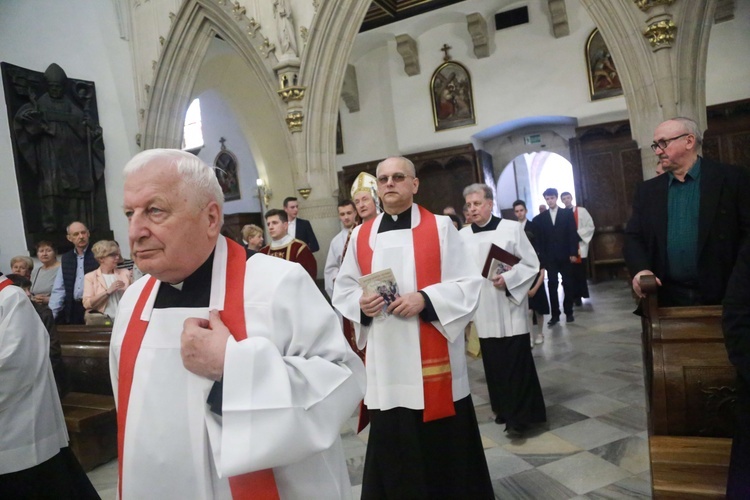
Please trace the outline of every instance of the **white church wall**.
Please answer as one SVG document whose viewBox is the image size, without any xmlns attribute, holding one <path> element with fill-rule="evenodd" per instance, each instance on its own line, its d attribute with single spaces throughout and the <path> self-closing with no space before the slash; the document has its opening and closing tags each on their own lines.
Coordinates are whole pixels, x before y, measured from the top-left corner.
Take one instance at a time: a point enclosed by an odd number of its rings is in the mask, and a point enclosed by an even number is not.
<svg viewBox="0 0 750 500">
<path fill-rule="evenodd" d="M 556 39 L 551 34 L 546 2 L 528 2 L 530 23 L 499 31 L 494 30 L 494 6 L 487 2 L 473 0 L 364 33 L 357 38 L 351 60 L 357 70 L 362 119 L 342 120 L 345 154 L 336 158 L 339 167 L 395 154 L 407 154 L 471 142 L 472 136 L 494 125 L 526 117 L 545 116 L 567 116 L 576 118 L 579 126 L 628 119 L 626 103 L 623 96 L 595 101 L 590 100 L 584 50 L 586 42 L 595 25 L 579 2 L 566 2 L 570 31 L 569 36 Z M 750 2 L 737 2 L 734 20 L 712 26 L 708 57 L 707 104 L 716 104 L 750 97 L 750 67 L 746 50 L 739 49 L 750 46 Z M 443 53 L 439 50 L 445 42 L 451 47 L 452 59 L 465 65 L 471 74 L 477 125 L 435 132 L 429 88 L 432 73 L 442 62 Z M 480 11 L 489 22 L 492 38 L 489 58 L 476 59 L 466 25 L 465 13 Z M 421 74 L 409 77 L 405 73 L 403 60 L 396 50 L 395 37 L 399 34 L 409 34 L 417 41 Z M 394 130 L 395 144 L 375 140 L 386 130 Z M 370 72 L 378 68 L 377 78 L 360 77 L 361 72 Z M 389 93 L 382 92 L 381 87 L 388 87 Z"/>
<path fill-rule="evenodd" d="M 258 175 L 255 161 L 244 134 L 237 122 L 235 115 L 220 94 L 212 89 L 199 95 L 203 128 L 204 146 L 197 155 L 209 165 L 214 165 L 214 161 L 221 148 L 220 138 L 224 137 L 226 148 L 237 157 L 238 169 L 238 178 L 240 186 L 241 199 L 225 202 L 224 214 L 230 214 L 248 212 L 260 212 L 261 208 L 257 196 L 257 186 L 256 182 Z"/>
<path fill-rule="evenodd" d="M 138 131 L 131 58 L 127 41 L 122 39 L 114 2 L 92 2 L 84 0 L 3 0 L 0 4 L 0 61 L 42 72 L 55 61 L 64 69 L 69 77 L 94 81 L 96 85 L 97 101 L 105 148 L 105 174 L 110 224 L 116 239 L 122 243 L 127 242 L 127 222 L 122 213 L 122 167 L 139 150 L 134 140 Z M 4 97 L 0 106 L 0 165 L 0 230 L 0 270 L 9 271 L 9 259 L 16 254 L 27 254 L 10 134 L 6 117 L 7 111 Z"/>
<path fill-rule="evenodd" d="M 746 1 L 734 2 L 735 8 L 735 16 L 733 20 L 713 25 L 709 42 L 706 72 L 706 104 L 710 105 L 750 98 L 750 2 Z"/>
</svg>

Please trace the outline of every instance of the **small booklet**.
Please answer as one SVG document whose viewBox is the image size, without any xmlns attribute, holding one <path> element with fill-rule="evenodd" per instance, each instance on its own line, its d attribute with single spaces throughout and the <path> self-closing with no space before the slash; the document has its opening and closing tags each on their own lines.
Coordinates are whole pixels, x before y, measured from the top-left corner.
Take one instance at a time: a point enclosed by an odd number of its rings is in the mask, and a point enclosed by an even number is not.
<svg viewBox="0 0 750 500">
<path fill-rule="evenodd" d="M 362 288 L 365 295 L 379 295 L 384 298 L 383 315 L 388 315 L 387 309 L 390 304 L 400 297 L 396 280 L 392 270 L 389 268 L 361 277 L 358 281 Z"/>
<path fill-rule="evenodd" d="M 510 253 L 496 245 L 492 244 L 484 264 L 482 272 L 482 276 L 491 280 L 495 277 L 505 272 L 509 271 L 512 267 L 520 262 L 520 258 Z"/>
</svg>

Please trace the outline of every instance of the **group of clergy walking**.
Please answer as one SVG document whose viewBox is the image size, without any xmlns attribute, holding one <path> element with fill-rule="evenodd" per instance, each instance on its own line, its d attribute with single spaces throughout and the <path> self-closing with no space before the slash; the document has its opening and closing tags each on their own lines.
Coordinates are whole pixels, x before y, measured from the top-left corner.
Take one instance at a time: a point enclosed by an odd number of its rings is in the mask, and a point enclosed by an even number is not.
<svg viewBox="0 0 750 500">
<path fill-rule="evenodd" d="M 119 498 L 241 498 L 249 494 L 264 498 L 349 498 L 351 489 L 339 431 L 362 399 L 370 427 L 361 498 L 494 498 L 470 391 L 464 340 L 465 327 L 473 318 L 479 332 L 492 408 L 510 436 L 521 434 L 529 425 L 546 421 L 545 407 L 531 352 L 528 319 L 528 293 L 539 271 L 539 260 L 521 224 L 492 216 L 492 190 L 477 183 L 463 193 L 471 207 L 473 223 L 458 232 L 448 217 L 434 215 L 412 201 L 420 186 L 414 166 L 407 158 L 391 157 L 378 164 L 376 176 L 358 178 L 352 193 L 353 204 L 342 203 L 338 211 L 347 229 L 333 240 L 343 256 L 337 273 L 324 272 L 335 310 L 330 307 L 305 268 L 259 252 L 249 257 L 246 248 L 219 234 L 223 224 L 223 194 L 212 169 L 193 155 L 177 150 L 156 149 L 139 153 L 124 168 L 124 214 L 127 218 L 131 255 L 145 276 L 125 291 L 113 329 L 110 348 L 110 373 L 118 414 Z M 506 272 L 485 278 L 481 273 L 492 244 L 513 255 L 517 262 Z M 364 293 L 361 280 L 375 273 L 388 273 L 388 293 Z M 48 436 L 38 436 L 50 449 L 63 441 L 57 428 Z M 269 215 L 284 226 L 282 212 Z M 354 228 L 355 211 L 363 222 Z M 271 237 L 286 244 L 280 232 Z"/>
</svg>

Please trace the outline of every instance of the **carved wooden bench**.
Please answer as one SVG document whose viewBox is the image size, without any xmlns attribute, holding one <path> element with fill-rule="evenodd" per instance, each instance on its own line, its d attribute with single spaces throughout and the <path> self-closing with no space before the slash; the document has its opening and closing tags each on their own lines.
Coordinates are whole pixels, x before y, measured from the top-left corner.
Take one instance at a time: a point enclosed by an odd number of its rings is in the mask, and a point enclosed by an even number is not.
<svg viewBox="0 0 750 500">
<path fill-rule="evenodd" d="M 652 483 L 654 498 L 723 498 L 726 486 L 730 451 L 734 425 L 734 412 L 736 371 L 728 360 L 721 327 L 721 306 L 659 308 L 656 299 L 656 284 L 653 276 L 641 277 L 641 289 L 649 295 L 643 302 L 643 341 L 644 373 L 647 395 L 648 420 Z"/>
<path fill-rule="evenodd" d="M 95 327 L 79 325 L 66 325 L 57 327 L 70 391 L 62 399 L 62 405 L 72 450 L 85 470 L 90 470 L 97 466 L 110 461 L 117 457 L 117 430 L 115 405 L 109 378 L 109 345 L 112 327 Z"/>
<path fill-rule="evenodd" d="M 589 258 L 592 278 L 594 282 L 620 277 L 623 275 L 625 268 L 625 263 L 623 255 L 624 235 L 624 227 L 620 225 L 613 226 L 597 227 L 590 243 Z"/>
</svg>

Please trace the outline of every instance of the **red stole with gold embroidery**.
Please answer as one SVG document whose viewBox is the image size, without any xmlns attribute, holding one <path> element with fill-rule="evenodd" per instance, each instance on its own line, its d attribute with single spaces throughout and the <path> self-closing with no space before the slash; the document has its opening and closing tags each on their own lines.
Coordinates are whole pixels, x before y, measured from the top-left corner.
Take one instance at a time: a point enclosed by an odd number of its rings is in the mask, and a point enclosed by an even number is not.
<svg viewBox="0 0 750 500">
<path fill-rule="evenodd" d="M 420 343 L 424 396 L 423 422 L 427 422 L 455 415 L 453 399 L 451 370 L 447 339 L 439 332 L 435 326 L 418 318 L 420 333 Z M 420 224 L 412 228 L 414 255 L 418 291 L 441 281 L 441 256 L 438 230 L 435 215 L 418 205 L 420 216 Z M 371 274 L 373 251 L 369 243 L 370 236 L 375 218 L 363 224 L 357 238 L 357 259 L 362 275 Z"/>
<path fill-rule="evenodd" d="M 119 369 L 118 402 L 118 441 L 119 479 L 118 486 L 120 499 L 122 494 L 124 437 L 128 407 L 136 360 L 149 322 L 141 320 L 142 312 L 156 282 L 155 277 L 150 277 L 139 296 L 122 342 Z M 226 289 L 224 309 L 219 315 L 237 342 L 247 338 L 244 309 L 244 284 L 247 255 L 244 248 L 232 240 L 226 239 L 228 256 L 227 261 Z M 233 499 L 280 499 L 272 469 L 267 469 L 228 478 Z"/>
</svg>

